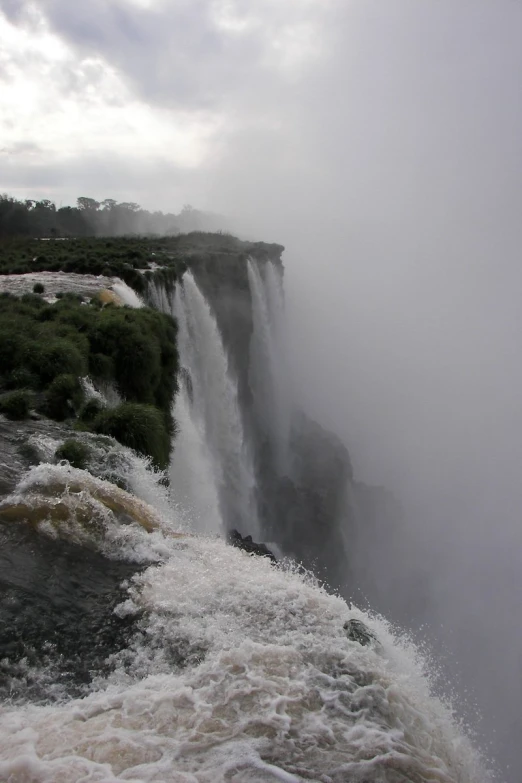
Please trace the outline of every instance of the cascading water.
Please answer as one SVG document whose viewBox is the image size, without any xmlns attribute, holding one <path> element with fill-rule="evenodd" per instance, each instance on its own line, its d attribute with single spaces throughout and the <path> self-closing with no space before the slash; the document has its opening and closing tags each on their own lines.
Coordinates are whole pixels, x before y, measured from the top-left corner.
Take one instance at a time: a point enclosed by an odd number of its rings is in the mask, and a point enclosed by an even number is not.
<svg viewBox="0 0 522 783">
<path fill-rule="evenodd" d="M 221 516 L 218 490 L 210 453 L 205 438 L 204 422 L 194 415 L 187 379 L 182 379 L 174 407 L 174 416 L 178 429 L 174 449 L 172 453 L 169 474 L 176 504 L 195 530 L 200 533 L 225 533 L 225 527 Z"/>
<path fill-rule="evenodd" d="M 251 259 L 248 262 L 248 277 L 252 301 L 253 332 L 251 341 L 249 377 L 257 420 L 271 447 L 275 467 L 278 475 L 285 475 L 290 470 L 289 445 L 291 422 L 291 408 L 288 384 L 288 370 L 284 347 L 283 307 L 282 282 L 280 274 L 272 263 L 264 264 L 264 276 L 255 261 Z"/>
<path fill-rule="evenodd" d="M 47 658 L 19 666 L 10 697 L 0 709 L 0 779 L 14 783 L 72 783 L 83 780 L 99 783 L 277 783 L 329 782 L 334 783 L 479 783 L 486 780 L 474 751 L 453 722 L 450 711 L 430 695 L 423 664 L 412 645 L 394 638 L 386 624 L 370 617 L 321 589 L 313 580 L 230 547 L 220 540 L 179 535 L 162 515 L 108 483 L 69 467 L 41 465 L 26 475 L 7 504 L 25 502 L 30 515 L 45 499 L 52 510 L 54 500 L 70 510 L 68 521 L 60 514 L 38 524 L 38 535 L 84 553 L 101 551 L 106 565 L 93 573 L 121 575 L 122 562 L 127 564 L 128 580 L 107 604 L 112 609 L 119 646 L 102 665 L 95 659 L 90 681 L 63 692 L 64 672 L 52 670 Z M 54 591 L 77 584 L 79 569 L 70 585 L 70 571 L 59 572 L 60 562 L 54 570 Z M 37 596 L 39 573 L 23 574 Z M 28 685 L 39 680 L 43 693 L 36 702 Z M 81 635 L 83 615 L 72 619 Z M 99 630 L 100 617 L 90 618 Z M 99 585 L 107 593 L 107 579 Z M 84 511 L 90 508 L 95 524 Z"/>
<path fill-rule="evenodd" d="M 173 294 L 152 284 L 149 293 L 154 306 L 177 317 L 181 375 L 174 413 L 179 429 L 170 467 L 171 491 L 164 486 L 164 475 L 152 469 L 150 462 L 106 438 L 87 433 L 76 435 L 90 446 L 90 473 L 64 464 L 39 464 L 17 478 L 7 475 L 0 505 L 0 710 L 0 780 L 10 783 L 147 783 L 405 783 L 484 783 L 488 778 L 477 755 L 447 708 L 430 694 L 428 665 L 407 640 L 395 637 L 387 625 L 327 593 L 310 575 L 227 546 L 222 539 L 193 533 L 224 532 L 231 527 L 256 534 L 253 468 L 246 446 L 237 389 L 214 313 L 189 272 Z M 279 331 L 282 307 L 279 271 L 269 263 L 262 273 L 253 260 L 248 269 L 253 316 L 250 383 L 253 387 L 256 409 L 279 469 L 285 475 L 291 419 Z M 283 481 L 289 504 L 301 498 L 303 510 L 316 499 L 309 489 L 324 462 L 317 435 L 309 433 L 310 445 L 300 456 L 312 453 L 320 463 L 304 475 L 307 494 Z M 53 422 L 29 443 L 48 462 L 70 432 Z M 179 507 L 189 511 L 192 523 L 189 534 Z M 325 501 L 333 493 L 321 478 Z"/>
<path fill-rule="evenodd" d="M 169 473 L 174 503 L 180 516 L 198 533 L 214 533 L 223 534 L 226 528 L 221 514 L 218 487 L 212 456 L 206 436 L 205 419 L 194 406 L 193 379 L 189 369 L 191 365 L 191 349 L 185 298 L 181 294 L 178 286 L 176 293 L 169 291 L 161 284 L 151 281 L 148 292 L 148 299 L 155 308 L 176 318 L 178 325 L 178 348 L 182 370 L 180 377 L 179 389 L 173 405 L 173 413 L 177 428 L 177 432 L 171 458 Z"/>
<path fill-rule="evenodd" d="M 247 447 L 238 400 L 237 383 L 232 376 L 220 332 L 210 306 L 201 292 L 192 274 L 188 271 L 172 297 L 160 286 L 151 286 L 150 299 L 156 307 L 175 316 L 178 323 L 178 348 L 182 370 L 180 388 L 175 401 L 174 416 L 179 429 L 172 457 L 170 473 L 174 494 L 191 516 L 195 529 L 201 532 L 214 532 L 223 533 L 232 528 L 255 535 L 259 533 L 254 497 L 255 481 L 251 458 Z"/>
<path fill-rule="evenodd" d="M 259 533 L 253 497 L 255 483 L 252 466 L 245 439 L 238 401 L 237 384 L 232 377 L 222 339 L 215 319 L 208 304 L 191 274 L 187 272 L 183 279 L 183 287 L 176 290 L 174 310 L 178 318 L 179 330 L 178 344 L 181 362 L 186 371 L 184 405 L 189 402 L 196 433 L 202 435 L 212 458 L 213 469 L 220 500 L 221 515 L 227 529 L 236 528 L 243 532 Z"/>
</svg>

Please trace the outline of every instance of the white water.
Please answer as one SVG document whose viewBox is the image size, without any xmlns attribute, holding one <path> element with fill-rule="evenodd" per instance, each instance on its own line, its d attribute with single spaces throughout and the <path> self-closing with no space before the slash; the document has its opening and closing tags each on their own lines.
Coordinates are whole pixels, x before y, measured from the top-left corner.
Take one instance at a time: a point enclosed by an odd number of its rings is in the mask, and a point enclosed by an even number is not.
<svg viewBox="0 0 522 783">
<path fill-rule="evenodd" d="M 137 525 L 118 526 L 106 508 L 99 534 L 88 542 L 113 557 L 131 557 L 149 567 L 133 578 L 126 601 L 116 610 L 121 615 L 145 611 L 144 630 L 125 651 L 114 656 L 115 670 L 107 680 L 98 679 L 87 697 L 45 706 L 4 704 L 0 709 L 0 780 L 12 783 L 129 783 L 262 783 L 314 781 L 318 783 L 479 783 L 486 780 L 475 753 L 452 719 L 451 712 L 430 695 L 424 663 L 413 646 L 394 637 L 386 624 L 348 606 L 339 598 L 328 595 L 311 580 L 225 545 L 223 541 L 194 537 L 172 538 L 172 518 L 162 521 L 163 529 L 150 535 Z M 94 480 L 81 471 L 59 466 L 39 466 L 21 484 L 17 494 L 31 493 L 61 478 Z M 346 638 L 342 624 L 353 618 L 363 621 L 378 639 L 368 648 Z M 174 663 L 170 651 L 183 651 L 184 665 Z M 70 526 L 61 533 L 78 540 L 78 531 Z M 96 486 L 111 487 L 96 479 Z"/>
<path fill-rule="evenodd" d="M 116 280 L 112 285 L 112 289 L 125 305 L 134 308 L 142 308 L 144 304 L 143 300 L 139 297 L 137 293 L 124 282 L 116 278 Z"/>
<path fill-rule="evenodd" d="M 266 263 L 263 268 L 263 275 L 256 262 L 251 259 L 248 262 L 248 276 L 252 302 L 253 331 L 251 340 L 249 373 L 256 417 L 271 445 L 275 467 L 280 476 L 289 473 L 289 442 L 291 422 L 291 408 L 288 381 L 288 361 L 285 355 L 285 344 L 283 322 L 283 305 L 282 282 L 279 274 L 272 263 Z"/>
<path fill-rule="evenodd" d="M 180 492 L 191 499 L 191 506 L 202 521 L 199 530 L 223 532 L 225 519 L 229 528 L 234 527 L 254 535 L 258 533 L 257 515 L 253 498 L 255 482 L 252 464 L 245 439 L 238 401 L 237 383 L 232 376 L 219 330 L 213 313 L 191 274 L 185 273 L 182 287 L 176 289 L 173 311 L 178 320 L 178 347 L 181 365 L 188 374 L 177 397 L 174 415 L 180 426 L 180 434 L 176 440 L 171 471 L 173 486 L 177 487 L 177 474 L 181 476 Z M 220 502 L 221 517 L 217 526 L 215 512 L 217 496 Z"/>
<path fill-rule="evenodd" d="M 102 290 L 112 290 L 123 304 L 133 307 L 142 307 L 143 303 L 139 296 L 125 283 L 120 278 L 115 277 L 59 272 L 32 272 L 21 274 L 0 275 L 0 291 L 12 293 L 17 296 L 33 292 L 34 285 L 38 283 L 44 286 L 43 298 L 48 301 L 54 302 L 58 293 L 68 292 L 78 294 L 90 299 Z"/>
<path fill-rule="evenodd" d="M 226 530 L 220 512 L 219 495 L 213 460 L 206 438 L 204 417 L 200 416 L 193 405 L 186 377 L 180 377 L 180 387 L 174 402 L 173 413 L 177 430 L 170 462 L 169 475 L 174 500 L 178 513 L 192 529 L 200 533 L 222 533 Z M 190 360 L 191 352 L 185 303 L 178 290 L 170 294 L 164 286 L 151 280 L 148 291 L 148 298 L 152 306 L 160 311 L 175 317 L 178 324 L 178 333 L 177 342 L 181 366 L 187 371 Z"/>
<path fill-rule="evenodd" d="M 174 416 L 179 430 L 174 444 L 169 473 L 176 503 L 183 511 L 184 516 L 189 520 L 194 530 L 201 533 L 224 533 L 225 527 L 220 514 L 219 495 L 212 463 L 212 459 L 205 440 L 204 423 L 193 414 L 192 407 L 186 385 L 183 381 L 174 406 Z"/>
<path fill-rule="evenodd" d="M 181 428 L 171 470 L 176 505 L 147 461 L 128 451 L 123 472 L 119 458 L 107 467 L 123 476 L 137 497 L 155 506 L 159 529 L 150 534 L 137 524 L 121 524 L 107 506 L 89 494 L 89 483 L 110 493 L 112 485 L 64 465 L 35 467 L 21 482 L 12 500 L 38 494 L 48 485 L 86 478 L 86 489 L 81 493 L 65 491 L 58 500 L 70 508 L 70 522 L 40 522 L 40 533 L 100 549 L 106 556 L 141 563 L 145 569 L 128 584 L 128 598 L 116 611 L 122 616 L 143 615 L 141 631 L 123 652 L 114 655 L 115 671 L 106 679 L 96 679 L 88 696 L 45 706 L 4 704 L 0 709 L 0 781 L 11 783 L 124 783 L 270 783 L 276 781 L 330 783 L 480 783 L 487 778 L 474 751 L 452 717 L 451 711 L 431 696 L 426 662 L 409 642 L 395 638 L 385 623 L 370 617 L 319 588 L 313 580 L 226 546 L 222 540 L 190 536 L 175 539 L 172 534 L 185 528 L 178 504 L 194 509 L 195 529 L 223 531 L 219 506 L 228 519 L 240 518 L 245 532 L 256 532 L 252 512 L 253 475 L 245 446 L 235 384 L 213 313 L 190 274 L 168 309 L 178 317 L 181 361 L 186 371 L 174 411 Z M 276 288 L 265 278 L 256 318 L 267 326 L 279 306 Z M 363 621 L 378 640 L 368 648 L 348 639 L 342 625 L 353 618 Z M 80 511 L 91 508 L 93 528 L 86 527 Z M 103 464 L 108 454 L 100 440 L 100 460 Z"/>
<path fill-rule="evenodd" d="M 173 316 L 173 307 L 171 299 L 165 287 L 165 286 L 158 284 L 153 280 L 149 281 L 148 290 L 148 300 L 150 300 L 150 304 L 159 311 Z"/>
</svg>

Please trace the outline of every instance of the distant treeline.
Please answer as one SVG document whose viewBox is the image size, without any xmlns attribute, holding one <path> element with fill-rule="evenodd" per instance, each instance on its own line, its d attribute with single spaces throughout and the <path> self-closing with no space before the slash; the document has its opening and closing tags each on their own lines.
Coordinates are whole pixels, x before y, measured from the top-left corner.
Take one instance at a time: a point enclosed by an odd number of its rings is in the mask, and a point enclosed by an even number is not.
<svg viewBox="0 0 522 783">
<path fill-rule="evenodd" d="M 186 205 L 179 214 L 146 211 L 139 204 L 131 202 L 118 203 L 113 199 L 106 199 L 100 202 L 91 198 L 83 197 L 78 198 L 76 207 L 67 206 L 59 208 L 49 199 L 20 201 L 5 194 L 0 196 L 0 237 L 22 236 L 27 237 L 71 237 L 141 235 L 169 235 L 194 231 L 216 231 L 226 229 L 225 221 L 221 216 L 203 212 Z"/>
</svg>

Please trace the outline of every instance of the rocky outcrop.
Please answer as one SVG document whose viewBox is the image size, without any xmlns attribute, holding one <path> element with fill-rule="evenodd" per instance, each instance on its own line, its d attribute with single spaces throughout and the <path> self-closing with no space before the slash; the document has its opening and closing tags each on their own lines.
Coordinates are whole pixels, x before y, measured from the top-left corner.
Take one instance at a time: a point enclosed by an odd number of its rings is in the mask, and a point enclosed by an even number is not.
<svg viewBox="0 0 522 783">
<path fill-rule="evenodd" d="M 247 553 L 269 558 L 273 562 L 277 562 L 275 555 L 271 552 L 265 544 L 261 543 L 255 543 L 250 535 L 243 537 L 241 535 L 237 530 L 234 529 L 228 533 L 227 539 L 229 544 L 240 549 L 247 552 Z"/>
</svg>

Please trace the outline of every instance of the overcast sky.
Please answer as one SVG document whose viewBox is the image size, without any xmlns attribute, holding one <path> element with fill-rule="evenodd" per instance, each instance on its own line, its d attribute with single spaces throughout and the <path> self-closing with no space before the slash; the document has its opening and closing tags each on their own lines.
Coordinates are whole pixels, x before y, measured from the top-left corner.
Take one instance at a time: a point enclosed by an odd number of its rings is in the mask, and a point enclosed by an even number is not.
<svg viewBox="0 0 522 783">
<path fill-rule="evenodd" d="M 497 726 L 496 752 L 516 764 L 519 754 L 522 660 L 521 564 L 522 452 L 522 272 L 522 1 L 516 0 L 61 0 L 0 0 L 0 189 L 18 197 L 47 198 L 70 204 L 80 195 L 136 201 L 146 207 L 177 211 L 184 203 L 228 214 L 245 233 L 286 244 L 287 294 L 297 386 L 316 416 L 347 440 L 359 477 L 388 485 L 423 508 L 394 567 L 400 575 L 421 552 L 411 542 L 420 534 L 431 556 L 422 562 L 439 602 L 434 618 L 456 637 L 455 649 L 491 730 Z"/>
<path fill-rule="evenodd" d="M 186 200 L 209 201 L 209 175 L 228 152 L 237 134 L 291 135 L 287 103 L 302 101 L 306 83 L 320 63 L 327 61 L 336 31 L 336 7 L 323 0 L 256 0 L 247 3 L 224 0 L 94 0 L 90 2 L 2 0 L 0 19 L 0 103 L 1 187 L 21 196 L 44 194 L 69 201 L 81 190 L 96 196 L 132 196 L 150 207 L 168 208 Z"/>
<path fill-rule="evenodd" d="M 495 178 L 497 188 L 512 188 L 521 178 L 519 148 L 522 94 L 520 90 L 522 5 L 516 0 L 91 0 L 87 3 L 64 0 L 0 0 L 0 188 L 20 196 L 48 196 L 67 203 L 80 194 L 136 200 L 150 208 L 176 208 L 188 201 L 206 207 L 257 212 L 271 182 L 280 193 L 278 206 L 286 209 L 291 198 L 298 212 L 321 205 L 337 214 L 353 201 L 392 221 L 429 188 L 437 224 L 451 217 L 443 201 L 446 188 L 455 186 L 461 207 L 470 187 L 480 192 L 491 167 L 502 167 L 502 175 Z M 488 160 L 476 162 L 486 147 Z"/>
</svg>

